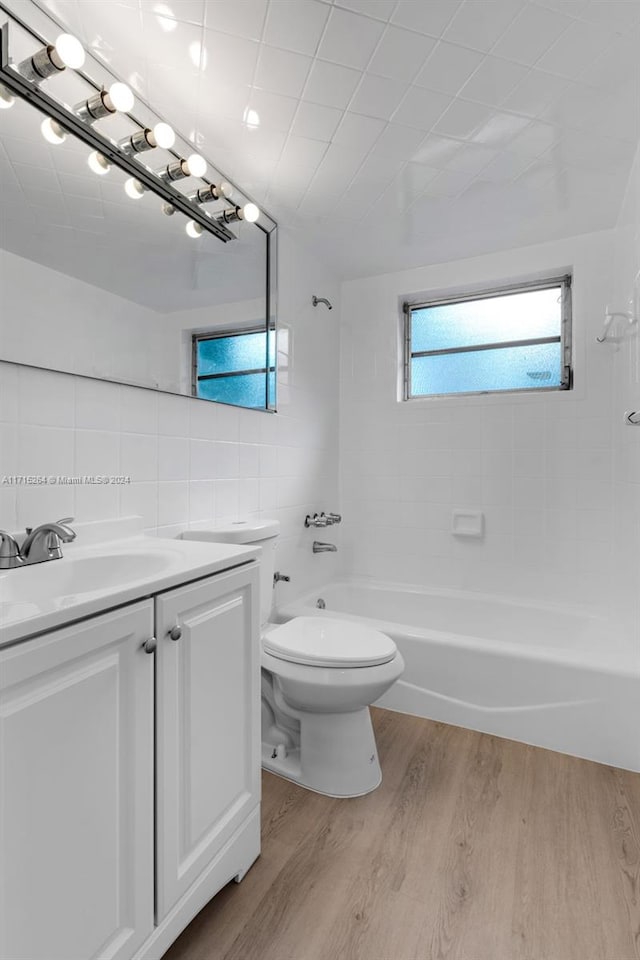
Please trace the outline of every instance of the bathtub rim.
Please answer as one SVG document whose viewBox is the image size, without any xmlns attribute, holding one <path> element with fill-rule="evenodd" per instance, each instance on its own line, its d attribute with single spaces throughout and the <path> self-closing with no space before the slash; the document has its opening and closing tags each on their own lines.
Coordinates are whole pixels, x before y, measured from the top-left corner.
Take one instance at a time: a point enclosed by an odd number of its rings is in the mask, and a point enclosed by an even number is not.
<svg viewBox="0 0 640 960">
<path fill-rule="evenodd" d="M 351 576 L 333 579 L 288 603 L 276 606 L 271 619 L 281 623 L 298 616 L 331 616 L 349 621 L 359 621 L 390 635 L 395 642 L 400 637 L 416 640 L 426 640 L 441 645 L 454 644 L 470 651 L 508 654 L 520 660 L 536 662 L 543 660 L 620 677 L 640 679 L 640 640 L 636 640 L 637 650 L 633 648 L 633 638 L 627 636 L 623 627 L 614 620 L 602 614 L 567 604 L 549 602 L 535 603 L 530 600 L 477 592 L 376 580 Z M 610 647 L 602 651 L 553 646 L 542 644 L 534 652 L 530 647 L 503 640 L 493 640 L 474 634 L 466 634 L 440 630 L 346 612 L 332 608 L 321 610 L 314 604 L 328 589 L 345 586 L 389 590 L 401 593 L 418 594 L 461 601 L 470 600 L 488 601 L 514 609 L 542 611 L 549 614 L 560 613 L 601 624 L 603 631 L 614 631 L 621 639 L 619 662 L 613 663 L 604 655 Z"/>
</svg>

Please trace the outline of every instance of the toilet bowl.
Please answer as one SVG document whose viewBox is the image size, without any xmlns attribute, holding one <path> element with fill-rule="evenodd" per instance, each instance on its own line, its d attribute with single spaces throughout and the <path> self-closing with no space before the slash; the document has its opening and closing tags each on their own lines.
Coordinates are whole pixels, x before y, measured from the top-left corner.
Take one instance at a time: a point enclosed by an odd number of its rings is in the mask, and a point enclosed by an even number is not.
<svg viewBox="0 0 640 960">
<path fill-rule="evenodd" d="M 337 797 L 353 797 L 369 793 L 380 784 L 382 776 L 368 707 L 385 693 L 404 671 L 404 662 L 391 638 L 363 624 L 326 617 L 296 617 L 279 626 L 267 622 L 271 611 L 275 548 L 279 527 L 277 521 L 257 521 L 232 524 L 183 533 L 184 538 L 260 545 L 262 549 L 260 574 L 262 697 L 262 764 L 265 769 L 319 793 Z"/>
</svg>

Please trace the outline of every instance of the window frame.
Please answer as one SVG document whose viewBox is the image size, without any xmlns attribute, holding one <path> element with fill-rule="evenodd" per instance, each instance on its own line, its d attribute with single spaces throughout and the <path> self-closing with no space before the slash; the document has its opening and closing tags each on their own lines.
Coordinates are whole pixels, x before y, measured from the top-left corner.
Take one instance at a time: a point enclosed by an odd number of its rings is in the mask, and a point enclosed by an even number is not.
<svg viewBox="0 0 640 960">
<path fill-rule="evenodd" d="M 273 405 L 270 404 L 269 377 L 271 373 L 277 374 L 277 351 L 274 366 L 268 366 L 269 334 L 276 335 L 276 325 L 260 325 L 240 329 L 236 328 L 228 328 L 196 332 L 192 333 L 191 392 L 192 396 L 199 399 L 208 399 L 199 397 L 198 390 L 199 381 L 221 379 L 236 376 L 244 376 L 262 373 L 265 377 L 265 398 L 266 402 L 264 407 L 250 407 L 237 404 L 225 404 L 245 409 L 254 409 L 270 411 L 275 411 L 275 396 L 273 400 Z M 266 345 L 265 366 L 258 368 L 243 369 L 234 371 L 198 376 L 198 343 L 205 341 L 257 334 L 266 334 Z M 225 401 L 214 401 L 223 403 Z"/>
<path fill-rule="evenodd" d="M 547 276 L 541 279 L 497 286 L 424 301 L 405 301 L 402 306 L 404 320 L 403 339 L 404 352 L 403 363 L 403 401 L 426 400 L 444 398 L 567 391 L 573 389 L 572 344 L 572 274 L 567 273 L 555 276 Z M 428 351 L 411 351 L 412 311 L 449 304 L 455 304 L 488 299 L 516 293 L 549 289 L 561 286 L 562 302 L 560 336 L 534 338 L 472 345 Z M 481 390 L 447 393 L 413 394 L 411 384 L 411 361 L 416 357 L 443 355 L 548 343 L 560 342 L 562 365 L 562 377 L 560 385 L 545 387 L 523 387 L 500 390 Z"/>
</svg>

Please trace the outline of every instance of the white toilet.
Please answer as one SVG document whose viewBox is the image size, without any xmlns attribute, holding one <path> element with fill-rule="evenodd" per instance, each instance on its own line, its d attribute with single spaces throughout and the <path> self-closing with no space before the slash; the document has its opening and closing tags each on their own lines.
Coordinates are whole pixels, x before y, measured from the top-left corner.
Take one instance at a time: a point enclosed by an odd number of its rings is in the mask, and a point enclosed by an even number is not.
<svg viewBox="0 0 640 960">
<path fill-rule="evenodd" d="M 404 662 L 393 641 L 387 636 L 365 625 L 324 616 L 297 617 L 281 625 L 270 624 L 275 553 L 280 524 L 276 521 L 244 521 L 183 533 L 183 538 L 259 545 L 262 549 L 260 572 L 260 595 L 262 642 L 262 760 L 264 768 L 319 793 L 337 797 L 359 796 L 376 789 L 382 778 L 368 707 L 403 674 Z"/>
</svg>

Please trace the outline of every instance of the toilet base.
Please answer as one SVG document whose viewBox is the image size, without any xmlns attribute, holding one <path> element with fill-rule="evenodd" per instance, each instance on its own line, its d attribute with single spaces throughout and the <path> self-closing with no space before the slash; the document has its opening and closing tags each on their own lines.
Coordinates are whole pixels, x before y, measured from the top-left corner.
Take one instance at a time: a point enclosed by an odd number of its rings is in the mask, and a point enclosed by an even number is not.
<svg viewBox="0 0 640 960">
<path fill-rule="evenodd" d="M 284 744 L 262 742 L 262 764 L 265 769 L 315 792 L 332 797 L 344 798 L 361 796 L 371 792 L 379 786 L 382 776 L 368 707 L 353 712 L 337 714 L 314 714 L 295 711 L 300 723 L 299 745 L 288 747 Z"/>
</svg>

